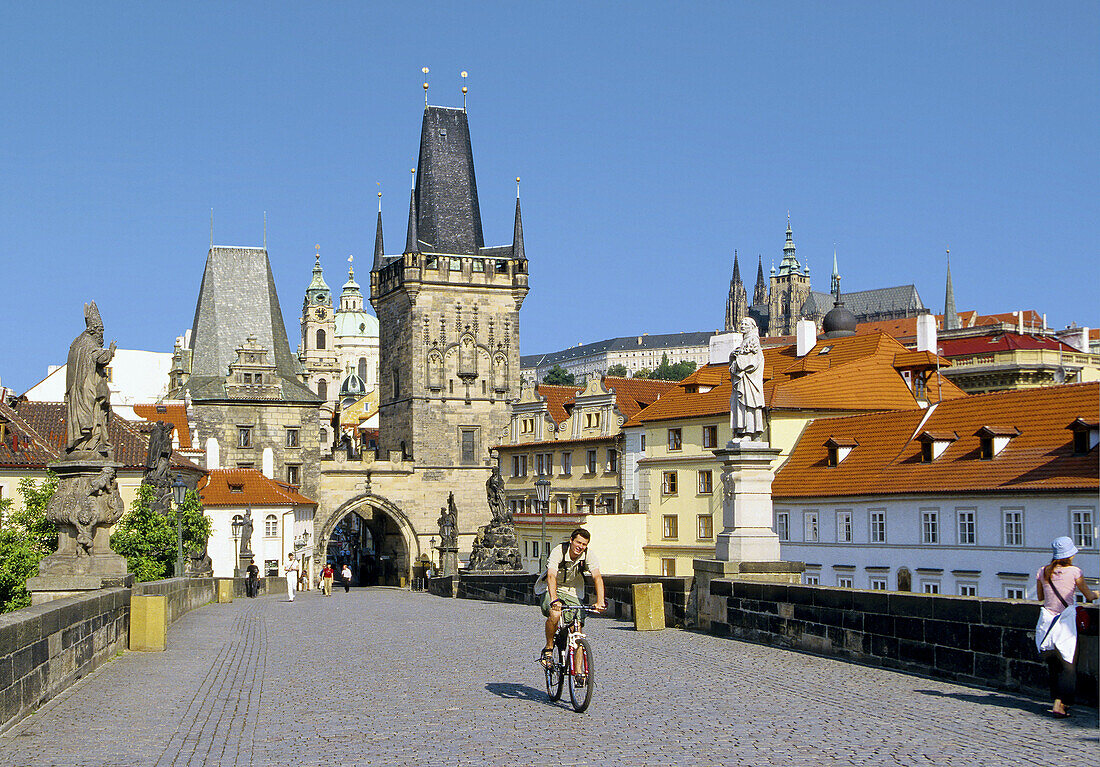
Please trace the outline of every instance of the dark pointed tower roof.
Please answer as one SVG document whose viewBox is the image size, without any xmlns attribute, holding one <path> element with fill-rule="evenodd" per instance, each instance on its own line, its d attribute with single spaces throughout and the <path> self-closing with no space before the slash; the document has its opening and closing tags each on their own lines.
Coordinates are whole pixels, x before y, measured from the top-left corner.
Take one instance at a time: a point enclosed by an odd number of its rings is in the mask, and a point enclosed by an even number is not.
<svg viewBox="0 0 1100 767">
<path fill-rule="evenodd" d="M 415 253 L 419 252 L 418 241 L 417 218 L 416 191 L 414 186 L 411 192 L 410 197 L 409 218 L 408 223 L 406 244 L 404 253 Z"/>
<path fill-rule="evenodd" d="M 748 307 L 747 294 L 740 275 L 738 255 L 735 249 L 733 272 L 731 277 L 729 293 L 726 306 L 725 329 L 728 332 L 736 330 Z"/>
<path fill-rule="evenodd" d="M 956 308 L 951 275 L 949 255 L 948 254 L 945 299 L 945 304 L 943 324 L 943 330 L 953 330 L 960 328 L 960 323 Z"/>
<path fill-rule="evenodd" d="M 379 210 L 377 215 L 376 238 L 374 252 L 374 259 L 373 268 L 377 270 L 381 268 L 384 262 L 383 227 L 382 222 L 381 199 L 379 205 Z"/>
<path fill-rule="evenodd" d="M 424 112 L 414 195 L 415 202 L 417 238 L 431 252 L 465 255 L 477 255 L 484 244 L 467 115 L 463 109 L 427 106 Z"/>
<path fill-rule="evenodd" d="M 263 247 L 232 247 L 214 246 L 209 250 L 192 325 L 191 348 L 192 356 L 191 375 L 185 387 L 195 401 L 223 400 L 227 397 L 225 383 L 230 364 L 237 361 L 237 350 L 253 336 L 257 346 L 267 349 L 267 359 L 275 364 L 275 373 L 282 385 L 281 401 L 318 402 L 318 397 L 298 380 L 299 363 L 290 348 L 267 252 Z"/>
<path fill-rule="evenodd" d="M 758 272 L 754 289 L 753 299 L 752 304 L 759 306 L 768 303 L 768 284 L 765 278 L 762 266 L 762 256 L 758 256 Z"/>
<path fill-rule="evenodd" d="M 525 259 L 521 213 L 520 199 L 517 193 L 515 213 L 514 233 L 512 251 L 513 258 L 523 260 Z"/>
</svg>

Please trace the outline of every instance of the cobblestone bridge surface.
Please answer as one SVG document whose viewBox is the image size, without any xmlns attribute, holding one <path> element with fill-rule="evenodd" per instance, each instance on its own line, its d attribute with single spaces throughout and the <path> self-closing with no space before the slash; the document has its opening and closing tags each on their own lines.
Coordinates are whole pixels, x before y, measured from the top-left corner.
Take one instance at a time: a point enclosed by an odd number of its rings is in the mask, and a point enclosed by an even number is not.
<svg viewBox="0 0 1100 767">
<path fill-rule="evenodd" d="M 597 684 L 593 705 L 585 715 L 547 701 L 536 657 L 542 620 L 535 608 L 440 598 L 393 589 L 362 589 L 325 598 L 312 591 L 289 603 L 282 594 L 205 607 L 187 614 L 170 629 L 167 653 L 125 653 L 0 736 L 0 764 L 13 766 L 260 765 L 339 767 L 346 765 L 878 765 L 1003 765 L 1100 764 L 1096 709 L 1080 708 L 1064 722 L 1045 717 L 1045 702 L 677 630 L 637 633 L 630 624 L 607 619 L 592 620 L 587 630 L 595 649 Z"/>
</svg>

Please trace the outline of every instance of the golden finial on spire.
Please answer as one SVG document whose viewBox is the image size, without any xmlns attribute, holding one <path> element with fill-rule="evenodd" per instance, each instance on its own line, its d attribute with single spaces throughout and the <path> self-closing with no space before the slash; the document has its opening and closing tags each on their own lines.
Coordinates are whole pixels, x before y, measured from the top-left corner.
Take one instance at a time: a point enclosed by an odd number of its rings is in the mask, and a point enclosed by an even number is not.
<svg viewBox="0 0 1100 767">
<path fill-rule="evenodd" d="M 316 258 L 316 259 L 319 263 L 320 253 L 320 247 L 322 247 L 318 244 L 315 244 Z"/>
<path fill-rule="evenodd" d="M 415 189 L 415 175 L 416 171 L 415 167 L 410 169 L 411 177 L 411 189 Z"/>
<path fill-rule="evenodd" d="M 426 67 L 422 67 L 422 72 L 425 76 L 425 81 L 423 84 L 425 103 L 426 108 L 428 104 L 428 94 L 429 84 L 427 81 L 427 76 L 429 73 L 429 68 L 425 66 Z"/>
<path fill-rule="evenodd" d="M 378 201 L 378 212 L 381 213 L 382 207 L 382 201 L 381 182 L 375 182 L 379 188 L 377 193 Z"/>
<path fill-rule="evenodd" d="M 520 182 L 521 180 L 519 176 L 516 177 L 517 191 L 517 200 L 520 196 Z"/>
<path fill-rule="evenodd" d="M 460 72 L 463 82 L 461 90 L 463 97 L 463 110 L 466 111 L 466 97 L 468 90 L 465 81 L 468 76 L 468 72 L 464 70 Z"/>
</svg>

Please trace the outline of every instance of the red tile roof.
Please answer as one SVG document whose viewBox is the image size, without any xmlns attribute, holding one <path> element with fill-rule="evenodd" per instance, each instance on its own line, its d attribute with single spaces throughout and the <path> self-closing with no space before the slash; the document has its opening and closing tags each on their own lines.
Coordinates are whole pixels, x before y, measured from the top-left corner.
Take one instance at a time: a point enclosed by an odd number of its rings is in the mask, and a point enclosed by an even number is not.
<svg viewBox="0 0 1100 767">
<path fill-rule="evenodd" d="M 1058 350 L 1075 354 L 1077 350 L 1061 341 L 1052 337 L 1006 332 L 983 336 L 949 339 L 940 339 L 938 343 L 944 357 L 953 358 L 1004 351 L 1045 349 Z"/>
<path fill-rule="evenodd" d="M 605 376 L 603 380 L 604 388 L 615 391 L 617 407 L 628 421 L 639 412 L 655 402 L 663 395 L 676 386 L 678 382 L 657 380 L 611 377 Z"/>
<path fill-rule="evenodd" d="M 870 335 L 819 340 L 813 349 L 802 358 L 797 357 L 795 345 L 765 348 L 764 392 L 768 407 L 782 409 L 856 410 L 860 411 L 905 409 L 915 407 L 917 402 L 893 360 L 900 354 L 909 355 L 909 351 L 896 340 L 880 332 Z M 648 422 L 690 417 L 703 417 L 728 413 L 732 387 L 727 365 L 719 364 L 700 368 L 627 424 L 633 426 Z M 933 400 L 966 397 L 965 393 L 945 378 L 932 373 L 928 385 Z M 700 391 L 708 386 L 714 386 L 708 391 Z"/>
<path fill-rule="evenodd" d="M 132 406 L 135 414 L 151 422 L 161 421 L 171 424 L 175 427 L 175 434 L 179 436 L 179 448 L 186 450 L 192 448 L 190 430 L 185 405 L 181 403 L 166 403 L 162 404 L 142 404 Z"/>
<path fill-rule="evenodd" d="M 256 469 L 214 469 L 199 484 L 198 490 L 200 498 L 204 506 L 272 506 L 317 505 L 314 501 L 300 494 L 295 487 L 267 477 Z"/>
<path fill-rule="evenodd" d="M 52 443 L 39 434 L 14 410 L 0 400 L 0 423 L 3 427 L 3 437 L 0 441 L 0 466 L 7 468 L 42 468 L 48 463 L 59 459 L 59 451 Z"/>
<path fill-rule="evenodd" d="M 1078 418 L 1097 420 L 1100 384 L 1094 382 L 978 395 L 950 400 L 926 410 L 919 409 L 816 420 L 808 425 L 773 483 L 773 496 L 779 499 L 944 492 L 1002 492 L 1098 489 L 1096 447 L 1084 455 L 1074 455 L 1072 431 L 1067 427 Z M 980 433 L 983 427 L 999 433 L 1020 431 L 994 458 L 987 460 L 980 459 Z M 937 458 L 927 464 L 921 461 L 920 435 L 958 435 Z M 826 466 L 827 439 L 854 439 L 858 444 L 837 467 Z"/>
<path fill-rule="evenodd" d="M 545 397 L 549 413 L 556 423 L 560 424 L 568 418 L 568 414 L 565 409 L 565 404 L 571 401 L 575 395 L 583 391 L 585 387 L 549 385 L 540 383 L 536 385 L 536 394 L 540 396 Z"/>
</svg>

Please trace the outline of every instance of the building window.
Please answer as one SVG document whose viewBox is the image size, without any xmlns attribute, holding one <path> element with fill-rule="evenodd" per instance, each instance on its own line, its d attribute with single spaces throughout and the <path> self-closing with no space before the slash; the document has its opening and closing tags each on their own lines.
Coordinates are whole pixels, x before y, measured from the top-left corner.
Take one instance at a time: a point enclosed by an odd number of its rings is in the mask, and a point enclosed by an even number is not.
<svg viewBox="0 0 1100 767">
<path fill-rule="evenodd" d="M 662 473 L 662 493 L 665 495 L 675 495 L 677 492 L 677 471 L 667 471 Z"/>
<path fill-rule="evenodd" d="M 536 463 L 536 476 L 542 477 L 551 473 L 552 469 L 552 454 L 546 454 L 540 453 L 535 455 Z"/>
<path fill-rule="evenodd" d="M 701 540 L 709 540 L 713 538 L 713 517 L 709 514 L 702 514 L 697 516 L 697 537 Z"/>
<path fill-rule="evenodd" d="M 957 510 L 958 528 L 958 543 L 961 545 L 976 545 L 976 510 L 964 509 Z"/>
<path fill-rule="evenodd" d="M 369 385 L 367 373 L 367 361 L 365 357 L 361 357 L 358 361 L 358 376 L 365 384 Z"/>
<path fill-rule="evenodd" d="M 615 495 L 608 494 L 603 497 L 603 505 L 607 514 L 612 514 L 616 513 L 617 504 Z"/>
<path fill-rule="evenodd" d="M 922 592 L 928 594 L 940 594 L 940 586 L 938 582 L 934 581 L 922 581 Z"/>
<path fill-rule="evenodd" d="M 803 585 L 819 585 L 819 575 L 815 574 L 803 573 Z"/>
<path fill-rule="evenodd" d="M 1073 540 L 1076 546 L 1089 549 L 1093 548 L 1095 541 L 1093 523 L 1093 515 L 1091 509 L 1071 509 L 1071 527 Z"/>
<path fill-rule="evenodd" d="M 676 574 L 676 560 L 673 558 L 661 558 L 661 575 L 664 577 L 674 577 Z"/>
<path fill-rule="evenodd" d="M 1023 523 L 1023 511 L 1006 509 L 1003 513 L 1004 546 L 1018 547 L 1023 546 L 1024 542 Z"/>
<path fill-rule="evenodd" d="M 600 425 L 600 412 L 585 413 L 585 428 L 598 428 Z"/>
<path fill-rule="evenodd" d="M 265 577 L 279 577 L 279 565 L 278 560 L 265 560 L 264 565 Z"/>
<path fill-rule="evenodd" d="M 586 470 L 588 474 L 595 474 L 597 470 L 597 451 L 594 449 L 586 451 Z"/>
<path fill-rule="evenodd" d="M 817 542 L 819 539 L 818 516 L 817 512 L 806 512 L 804 515 L 804 540 L 807 542 Z"/>
<path fill-rule="evenodd" d="M 678 539 L 678 517 L 675 515 L 664 515 L 662 518 L 662 524 L 663 538 L 668 539 Z"/>
<path fill-rule="evenodd" d="M 278 533 L 278 521 L 276 515 L 270 514 L 265 517 L 265 537 L 277 537 Z"/>
<path fill-rule="evenodd" d="M 320 399 L 324 400 L 328 400 L 328 395 L 327 391 L 328 387 L 327 381 L 324 379 L 319 379 L 317 383 L 317 394 Z"/>
<path fill-rule="evenodd" d="M 516 455 L 512 457 L 512 477 L 523 477 L 527 476 L 527 455 Z"/>
<path fill-rule="evenodd" d="M 300 466 L 296 465 L 290 464 L 286 466 L 286 480 L 288 484 L 296 486 L 300 485 Z"/>
<path fill-rule="evenodd" d="M 1011 599 L 1019 599 L 1021 600 L 1026 598 L 1026 592 L 1025 588 L 1018 586 L 1005 586 L 1003 590 L 1004 598 Z"/>
<path fill-rule="evenodd" d="M 323 448 L 327 446 L 328 442 L 327 430 L 323 428 L 319 429 L 319 436 L 320 446 Z"/>
<path fill-rule="evenodd" d="M 465 428 L 460 430 L 460 438 L 461 460 L 462 464 L 473 464 L 477 462 L 477 450 L 476 446 L 477 436 L 477 429 Z"/>
<path fill-rule="evenodd" d="M 668 451 L 678 451 L 682 449 L 682 430 L 679 428 L 668 429 Z"/>
<path fill-rule="evenodd" d="M 646 450 L 646 436 L 644 433 L 640 435 L 640 451 L 643 452 Z"/>
<path fill-rule="evenodd" d="M 614 449 L 607 449 L 608 467 L 608 471 L 613 473 L 618 471 L 618 452 Z"/>
<path fill-rule="evenodd" d="M 561 473 L 563 476 L 567 476 L 571 475 L 571 460 L 572 452 L 562 452 L 561 457 Z"/>
<path fill-rule="evenodd" d="M 702 432 L 703 448 L 717 448 L 717 425 L 709 425 L 703 427 Z"/>
<path fill-rule="evenodd" d="M 521 434 L 533 434 L 535 427 L 535 418 L 523 418 L 521 421 Z"/>
<path fill-rule="evenodd" d="M 712 494 L 713 491 L 712 470 L 703 470 L 698 472 L 698 494 Z"/>
<path fill-rule="evenodd" d="M 886 543 L 886 514 L 885 510 L 872 510 L 870 513 L 870 543 Z"/>
<path fill-rule="evenodd" d="M 322 329 L 318 329 L 316 332 L 316 349 L 320 350 L 324 350 L 326 347 L 326 332 Z"/>
<path fill-rule="evenodd" d="M 922 510 L 921 515 L 921 542 L 926 545 L 939 544 L 938 510 Z"/>
<path fill-rule="evenodd" d="M 992 436 L 980 436 L 980 449 L 979 453 L 982 460 L 991 460 L 994 456 L 994 446 Z"/>
<path fill-rule="evenodd" d="M 561 496 L 557 498 L 558 513 L 563 515 L 569 513 L 569 498 L 566 496 Z"/>
<path fill-rule="evenodd" d="M 853 539 L 852 524 L 852 511 L 838 511 L 836 515 L 837 533 L 837 541 L 841 543 L 851 543 Z"/>
<path fill-rule="evenodd" d="M 299 447 L 299 428 L 287 428 L 286 430 L 285 443 L 286 447 L 291 448 L 295 448 Z"/>
<path fill-rule="evenodd" d="M 978 594 L 977 585 L 973 583 L 960 583 L 958 586 L 958 594 L 961 596 L 976 597 Z"/>
<path fill-rule="evenodd" d="M 783 511 L 775 513 L 776 531 L 777 535 L 780 541 L 789 541 L 789 512 Z"/>
<path fill-rule="evenodd" d="M 837 586 L 841 588 L 853 588 L 853 578 L 850 576 L 837 576 Z"/>
<path fill-rule="evenodd" d="M 523 499 L 513 499 L 508 501 L 510 512 L 514 515 L 525 512 L 525 505 Z"/>
<path fill-rule="evenodd" d="M 238 426 L 238 449 L 247 449 L 252 447 L 252 427 Z"/>
<path fill-rule="evenodd" d="M 887 579 L 884 577 L 871 577 L 869 584 L 871 590 L 887 590 Z"/>
<path fill-rule="evenodd" d="M 458 258 L 449 258 L 449 269 L 456 272 L 461 271 L 462 267 L 462 259 Z"/>
</svg>

